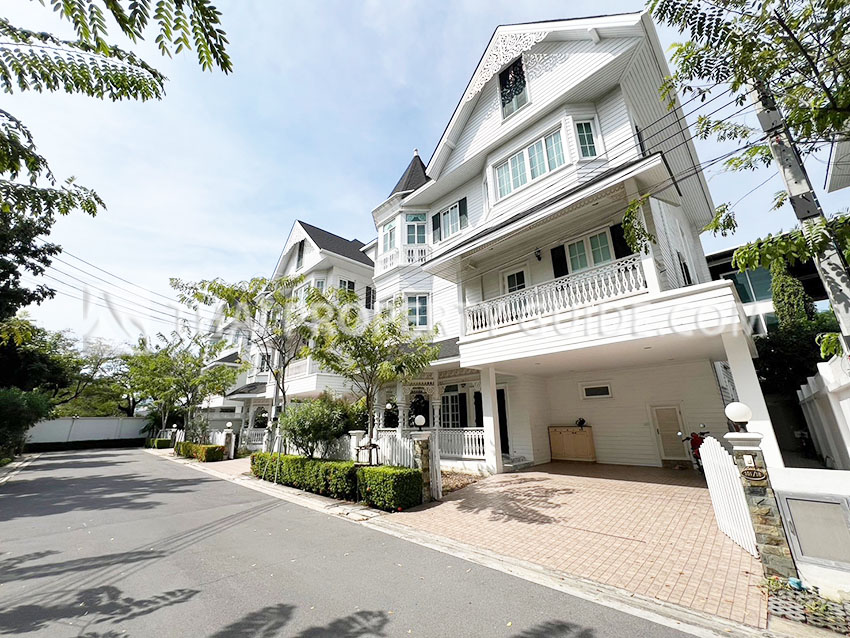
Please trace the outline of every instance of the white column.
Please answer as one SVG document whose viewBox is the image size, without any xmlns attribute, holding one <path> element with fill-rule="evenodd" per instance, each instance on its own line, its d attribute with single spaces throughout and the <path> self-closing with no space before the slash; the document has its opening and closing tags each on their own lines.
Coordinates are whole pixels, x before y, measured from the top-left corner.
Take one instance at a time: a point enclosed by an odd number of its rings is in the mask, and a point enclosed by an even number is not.
<svg viewBox="0 0 850 638">
<path fill-rule="evenodd" d="M 465 303 L 464 284 L 461 280 L 457 285 L 457 302 L 458 306 L 457 311 L 460 318 L 459 325 L 459 337 L 462 338 L 465 336 L 467 328 L 467 323 Z M 463 272 L 461 270 L 461 276 L 463 276 Z"/>
<path fill-rule="evenodd" d="M 481 369 L 481 388 L 484 434 L 485 460 L 488 471 L 492 473 L 499 473 L 503 471 L 497 392 L 495 374 L 495 370 L 491 365 Z"/>
<path fill-rule="evenodd" d="M 785 467 L 770 419 L 765 400 L 756 373 L 749 347 L 749 340 L 742 332 L 738 331 L 734 333 L 722 333 L 722 339 L 727 358 L 735 384 L 739 400 L 749 406 L 752 411 L 752 418 L 747 427 L 748 431 L 762 434 L 761 448 L 768 468 L 779 467 Z"/>
<path fill-rule="evenodd" d="M 641 252 L 640 256 L 641 260 L 641 264 L 647 285 L 647 289 L 651 292 L 660 292 L 661 285 L 655 258 L 655 246 L 650 242 L 648 246 L 648 252 Z M 647 231 L 658 238 L 658 233 L 655 227 L 654 218 L 652 212 L 652 207 L 657 206 L 657 202 L 650 198 L 649 205 L 645 205 L 641 207 L 641 218 Z M 627 197 L 630 201 L 638 199 L 641 193 L 636 183 L 631 178 L 624 183 Z"/>
<path fill-rule="evenodd" d="M 399 439 L 403 438 L 403 431 L 408 425 L 408 411 L 407 398 L 404 391 L 404 387 L 402 382 L 397 382 L 396 389 L 396 401 L 398 416 L 398 425 L 396 434 Z"/>
</svg>

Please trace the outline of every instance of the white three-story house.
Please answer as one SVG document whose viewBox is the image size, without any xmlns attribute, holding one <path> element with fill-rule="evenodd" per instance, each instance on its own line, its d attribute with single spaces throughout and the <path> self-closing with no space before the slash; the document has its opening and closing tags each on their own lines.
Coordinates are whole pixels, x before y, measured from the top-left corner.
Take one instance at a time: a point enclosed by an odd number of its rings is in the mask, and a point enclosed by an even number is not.
<svg viewBox="0 0 850 638">
<path fill-rule="evenodd" d="M 705 428 L 720 436 L 728 430 L 723 406 L 736 396 L 754 411 L 750 429 L 763 433 L 767 463 L 779 466 L 782 462 L 752 362 L 754 346 L 732 282 L 711 280 L 698 236 L 715 209 L 679 106 L 669 111 L 658 91 L 668 70 L 654 27 L 646 13 L 501 26 L 496 30 L 426 166 L 417 153 L 389 197 L 372 211 L 379 237 L 364 250 L 374 258 L 378 305 L 400 298 L 414 328 L 439 327 L 440 358 L 422 378 L 392 389 L 385 399 L 397 402 L 403 424 L 420 412 L 442 429 L 438 436 L 443 458 L 496 473 L 521 463 L 544 463 L 554 458 L 653 466 L 688 465 L 687 433 Z M 640 214 L 646 230 L 656 238 L 644 251 L 632 252 L 624 235 L 623 218 L 630 202 L 646 195 Z"/>
</svg>

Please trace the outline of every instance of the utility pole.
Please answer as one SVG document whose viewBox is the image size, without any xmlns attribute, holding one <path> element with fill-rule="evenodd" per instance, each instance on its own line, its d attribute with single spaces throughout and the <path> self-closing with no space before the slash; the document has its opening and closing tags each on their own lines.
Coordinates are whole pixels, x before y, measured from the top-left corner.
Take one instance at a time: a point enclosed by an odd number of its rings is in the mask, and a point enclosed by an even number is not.
<svg viewBox="0 0 850 638">
<path fill-rule="evenodd" d="M 758 120 L 767 136 L 773 157 L 778 166 L 789 196 L 789 201 L 806 235 L 814 232 L 816 224 L 825 223 L 826 220 L 810 181 L 797 147 L 769 89 L 758 82 L 750 95 L 756 107 Z M 813 258 L 839 324 L 845 351 L 850 343 L 850 280 L 843 254 L 834 237 L 830 231 L 830 243 L 823 255 Z"/>
</svg>

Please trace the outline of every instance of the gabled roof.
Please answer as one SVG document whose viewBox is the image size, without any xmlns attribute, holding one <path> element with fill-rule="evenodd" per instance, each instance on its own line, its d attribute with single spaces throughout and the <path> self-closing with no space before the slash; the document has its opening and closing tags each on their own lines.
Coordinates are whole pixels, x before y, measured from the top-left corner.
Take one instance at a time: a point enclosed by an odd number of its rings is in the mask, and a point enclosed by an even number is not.
<svg viewBox="0 0 850 638">
<path fill-rule="evenodd" d="M 365 244 L 357 239 L 349 240 L 300 220 L 298 222 L 320 250 L 325 250 L 364 264 L 370 266 L 374 265 L 373 261 L 360 250 Z"/>
<path fill-rule="evenodd" d="M 552 34 L 569 32 L 580 33 L 595 40 L 603 34 L 621 38 L 628 31 L 637 36 L 646 12 L 642 11 L 555 20 L 501 25 L 496 28 L 471 77 L 443 133 L 426 169 L 427 176 L 435 180 L 439 177 L 446 160 L 453 149 L 457 132 L 463 129 L 484 85 L 504 68 L 507 64 L 542 40 L 549 38 Z"/>
<path fill-rule="evenodd" d="M 390 197 L 395 194 L 401 192 L 407 192 L 415 190 L 426 183 L 429 179 L 425 173 L 426 168 L 419 155 L 418 149 L 414 149 L 414 155 L 405 171 L 390 194 Z"/>
<path fill-rule="evenodd" d="M 240 387 L 226 394 L 225 397 L 231 397 L 248 395 L 253 396 L 261 396 L 265 393 L 266 383 L 264 382 L 254 382 Z"/>
</svg>

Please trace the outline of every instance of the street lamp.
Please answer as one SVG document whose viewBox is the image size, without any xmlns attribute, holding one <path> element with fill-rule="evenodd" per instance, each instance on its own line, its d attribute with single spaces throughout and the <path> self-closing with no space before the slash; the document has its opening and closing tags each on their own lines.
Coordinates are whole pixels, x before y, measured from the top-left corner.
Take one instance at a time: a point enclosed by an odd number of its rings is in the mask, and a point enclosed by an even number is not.
<svg viewBox="0 0 850 638">
<path fill-rule="evenodd" d="M 750 407 L 743 403 L 739 402 L 732 402 L 726 406 L 724 411 L 727 418 L 736 425 L 739 430 L 746 432 L 748 423 L 752 418 L 752 411 Z"/>
</svg>

